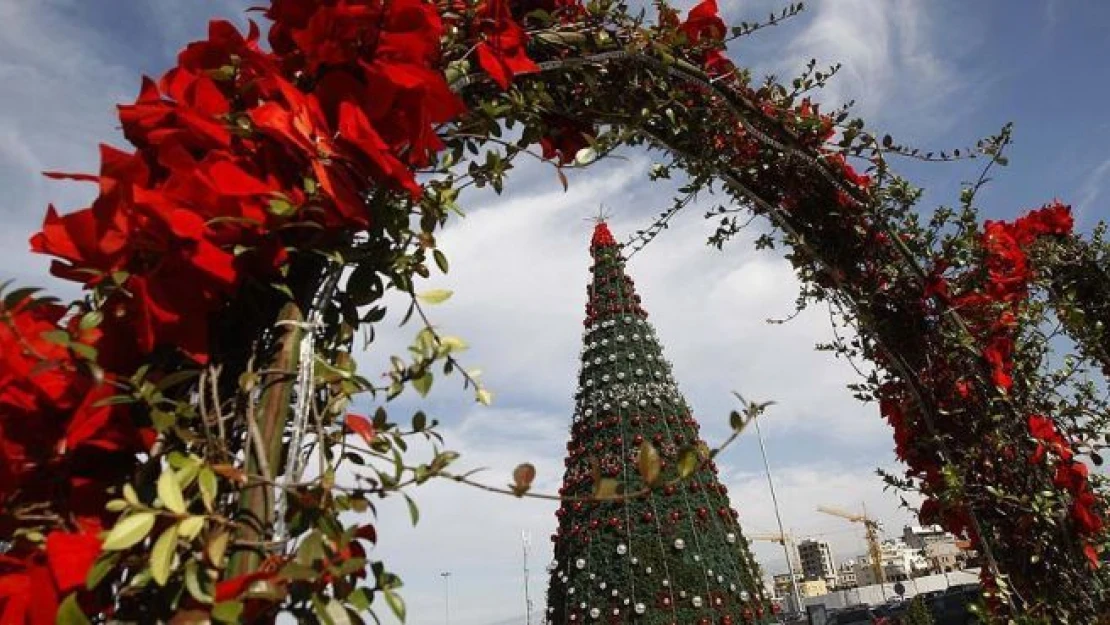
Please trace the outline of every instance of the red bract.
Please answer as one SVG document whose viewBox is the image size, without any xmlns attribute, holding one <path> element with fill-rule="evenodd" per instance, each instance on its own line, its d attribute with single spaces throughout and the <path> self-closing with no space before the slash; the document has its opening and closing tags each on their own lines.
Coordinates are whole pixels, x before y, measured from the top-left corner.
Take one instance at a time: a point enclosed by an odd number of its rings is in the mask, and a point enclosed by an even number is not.
<svg viewBox="0 0 1110 625">
<path fill-rule="evenodd" d="M 534 72 L 539 70 L 539 66 L 527 56 L 526 45 L 528 38 L 522 27 L 514 20 L 505 0 L 488 0 L 478 9 L 479 23 L 478 30 L 482 39 L 476 48 L 479 65 L 502 89 L 507 89 L 513 77 L 518 74 Z"/>
<path fill-rule="evenodd" d="M 549 159 L 557 159 L 560 164 L 565 164 L 573 162 L 578 152 L 589 146 L 589 138 L 594 131 L 589 125 L 580 123 L 560 116 L 552 116 L 547 121 L 548 134 L 541 139 L 541 145 L 543 157 Z"/>
<path fill-rule="evenodd" d="M 726 25 L 720 17 L 716 0 L 704 0 L 691 10 L 685 22 L 678 26 L 678 30 L 683 33 L 691 44 L 697 45 L 707 40 L 714 42 L 722 40 L 727 32 Z"/>
</svg>

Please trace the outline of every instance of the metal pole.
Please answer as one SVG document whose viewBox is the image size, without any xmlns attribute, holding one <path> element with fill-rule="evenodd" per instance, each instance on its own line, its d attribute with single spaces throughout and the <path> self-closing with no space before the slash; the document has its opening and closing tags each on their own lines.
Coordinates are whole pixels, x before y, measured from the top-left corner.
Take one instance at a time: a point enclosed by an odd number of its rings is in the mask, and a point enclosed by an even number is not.
<svg viewBox="0 0 1110 625">
<path fill-rule="evenodd" d="M 525 625 L 531 625 L 531 615 L 532 603 L 530 597 L 529 582 L 528 554 L 530 542 L 530 535 L 526 531 L 522 531 L 521 535 L 522 541 L 523 559 L 524 589 L 526 608 L 526 620 Z"/>
<path fill-rule="evenodd" d="M 450 625 L 449 610 L 449 578 L 451 573 L 446 571 L 441 573 L 441 577 L 443 577 L 445 586 L 445 625 Z"/>
<path fill-rule="evenodd" d="M 771 496 L 780 534 L 784 538 L 783 542 L 784 554 L 786 558 L 788 570 L 796 608 L 798 612 L 804 612 L 789 548 L 787 539 L 778 505 L 777 498 L 761 431 L 758 420 L 758 414 L 751 418 L 755 425 L 769 486 Z"/>
</svg>

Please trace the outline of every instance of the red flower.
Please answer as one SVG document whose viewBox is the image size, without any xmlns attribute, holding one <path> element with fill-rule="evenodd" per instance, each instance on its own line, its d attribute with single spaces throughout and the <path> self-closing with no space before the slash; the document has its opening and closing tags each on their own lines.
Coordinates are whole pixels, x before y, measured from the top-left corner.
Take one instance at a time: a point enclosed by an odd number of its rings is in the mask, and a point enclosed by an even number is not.
<svg viewBox="0 0 1110 625">
<path fill-rule="evenodd" d="M 84 533 L 71 534 L 54 530 L 46 537 L 46 553 L 48 565 L 58 591 L 62 594 L 84 587 L 87 575 L 100 552 L 101 542 L 94 534 Z"/>
<path fill-rule="evenodd" d="M 1077 529 L 1081 534 L 1090 535 L 1100 532 L 1105 524 L 1102 516 L 1094 510 L 1098 500 L 1093 492 L 1089 489 L 1085 489 L 1074 498 L 1071 508 L 1071 518 L 1075 522 Z"/>
<path fill-rule="evenodd" d="M 488 0 L 480 11 L 482 24 L 480 28 L 484 38 L 476 47 L 479 66 L 503 89 L 507 89 L 513 77 L 518 74 L 539 71 L 539 66 L 526 55 L 527 35 L 518 23 L 514 21 L 506 4 L 506 0 Z"/>
<path fill-rule="evenodd" d="M 696 45 L 706 40 L 714 42 L 720 41 L 725 37 L 727 30 L 725 23 L 720 17 L 716 0 L 703 0 L 690 11 L 685 22 L 678 26 L 678 30 L 683 33 L 691 45 Z"/>
</svg>

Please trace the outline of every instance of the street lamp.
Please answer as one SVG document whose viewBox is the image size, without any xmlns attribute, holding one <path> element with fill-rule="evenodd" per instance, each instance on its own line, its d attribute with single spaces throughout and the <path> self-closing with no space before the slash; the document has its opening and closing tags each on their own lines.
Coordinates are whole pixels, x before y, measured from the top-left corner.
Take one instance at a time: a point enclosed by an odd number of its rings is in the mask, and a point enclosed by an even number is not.
<svg viewBox="0 0 1110 625">
<path fill-rule="evenodd" d="M 786 558 L 788 571 L 790 578 L 792 592 L 796 610 L 800 612 L 805 612 L 800 594 L 790 553 L 791 549 L 787 545 L 786 535 L 778 505 L 777 498 L 765 447 L 758 420 L 758 412 L 751 418 L 755 425 L 770 492 L 780 534 L 784 538 L 783 542 L 784 554 Z"/>
<path fill-rule="evenodd" d="M 449 612 L 449 578 L 451 573 L 446 571 L 439 573 L 444 580 L 445 604 L 445 625 L 449 625 L 450 621 Z"/>
</svg>

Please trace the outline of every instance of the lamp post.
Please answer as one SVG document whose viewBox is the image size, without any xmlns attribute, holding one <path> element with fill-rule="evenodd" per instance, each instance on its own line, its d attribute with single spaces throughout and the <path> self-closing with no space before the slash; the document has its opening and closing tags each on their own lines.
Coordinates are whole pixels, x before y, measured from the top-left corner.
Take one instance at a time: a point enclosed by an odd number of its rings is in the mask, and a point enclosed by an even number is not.
<svg viewBox="0 0 1110 625">
<path fill-rule="evenodd" d="M 450 625 L 449 608 L 449 578 L 452 573 L 445 571 L 440 574 L 444 581 L 445 603 L 445 625 Z"/>
<path fill-rule="evenodd" d="M 798 612 L 805 612 L 799 591 L 792 559 L 790 553 L 791 549 L 787 545 L 786 535 L 778 505 L 777 498 L 767 457 L 764 442 L 758 420 L 758 413 L 751 418 L 755 425 L 769 486 L 771 496 L 780 534 L 784 539 L 782 543 L 787 564 L 795 607 Z"/>
</svg>

